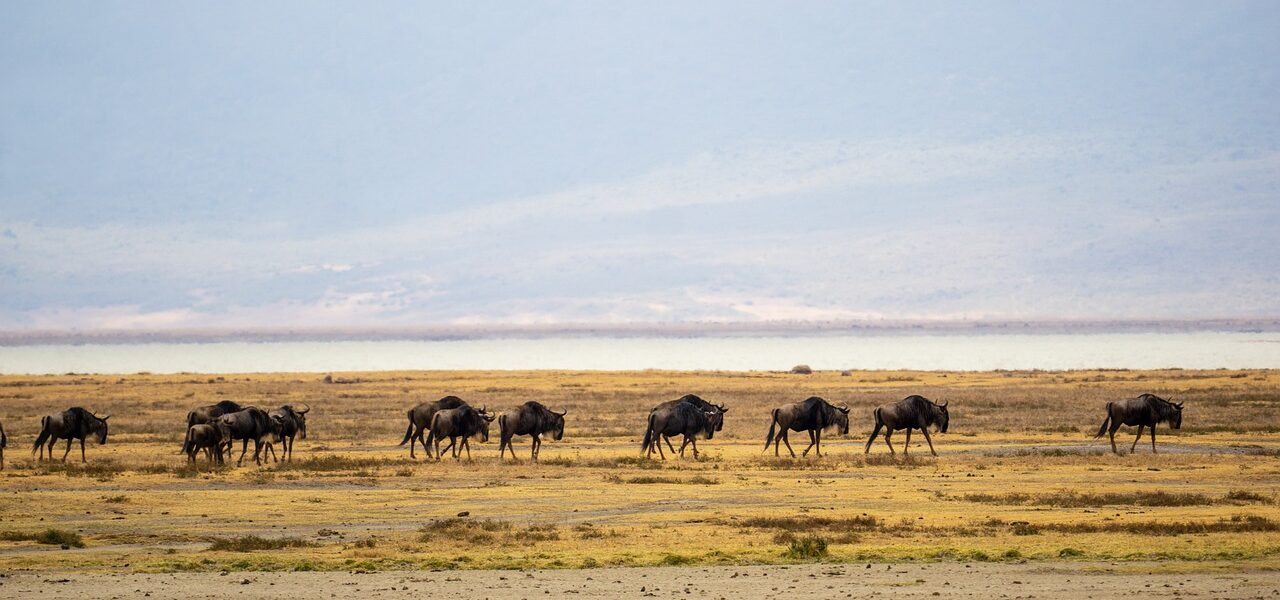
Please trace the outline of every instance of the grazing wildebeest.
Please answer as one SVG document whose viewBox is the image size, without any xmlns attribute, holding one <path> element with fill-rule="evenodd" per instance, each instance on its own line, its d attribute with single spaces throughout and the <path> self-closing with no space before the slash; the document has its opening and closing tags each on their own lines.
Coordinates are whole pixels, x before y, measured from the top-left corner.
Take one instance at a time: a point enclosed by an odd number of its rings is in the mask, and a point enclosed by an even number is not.
<svg viewBox="0 0 1280 600">
<path fill-rule="evenodd" d="M 445 409 L 456 409 L 468 404 L 456 396 L 449 395 L 435 401 L 421 403 L 409 410 L 407 414 L 409 423 L 406 433 L 399 446 L 414 440 L 421 443 L 428 457 L 432 457 L 432 449 L 423 438 L 429 430 L 431 421 L 436 412 Z M 414 450 L 415 443 L 410 445 L 411 458 L 416 458 Z"/>
<path fill-rule="evenodd" d="M 726 406 L 709 403 L 695 394 L 686 394 L 680 398 L 662 403 L 656 406 L 651 410 L 650 415 L 661 409 L 668 409 L 679 403 L 688 403 L 704 411 L 717 411 L 723 415 L 728 410 Z M 670 441 L 670 436 L 662 435 L 661 439 L 665 441 L 668 447 L 674 455 L 676 452 Z M 716 431 L 721 431 L 723 428 L 723 417 L 717 422 Z M 646 439 L 653 434 L 649 431 L 646 431 Z"/>
<path fill-rule="evenodd" d="M 516 458 L 511 437 L 518 435 L 531 435 L 531 460 L 536 462 L 539 454 L 543 434 L 550 433 L 555 441 L 562 440 L 567 410 L 557 413 L 550 410 L 539 402 L 529 401 L 519 407 L 504 412 L 498 418 L 500 434 L 500 458 L 502 458 L 504 450 L 509 449 L 514 460 Z"/>
<path fill-rule="evenodd" d="M 775 449 L 775 456 L 779 455 L 779 442 L 785 444 L 794 459 L 795 454 L 789 444 L 789 431 L 808 431 L 811 442 L 801 455 L 806 456 L 811 449 L 816 450 L 817 456 L 821 456 L 820 447 L 821 434 L 824 429 L 835 427 L 840 435 L 847 435 L 849 430 L 848 407 L 843 405 L 837 406 L 832 405 L 822 398 L 814 396 L 803 401 L 792 403 L 776 408 L 772 412 L 772 419 L 765 445 L 765 451 L 772 442 Z M 775 436 L 775 427 L 781 428 Z"/>
<path fill-rule="evenodd" d="M 430 444 L 434 441 L 436 459 L 440 460 L 443 456 L 440 447 L 442 438 L 447 437 L 451 440 L 445 450 L 452 449 L 452 456 L 458 460 L 462 449 L 466 449 L 468 460 L 470 460 L 469 439 L 474 436 L 479 437 L 482 443 L 488 441 L 490 424 L 495 419 L 494 415 L 488 414 L 484 408 L 477 410 L 467 404 L 457 408 L 439 410 L 433 415 L 426 443 Z M 461 437 L 461 444 L 457 442 Z"/>
<path fill-rule="evenodd" d="M 1117 430 L 1123 425 L 1138 426 L 1138 432 L 1131 449 L 1132 454 L 1136 449 L 1136 445 L 1142 436 L 1144 427 L 1149 427 L 1153 453 L 1157 453 L 1156 446 L 1156 423 L 1167 422 L 1172 429 L 1180 429 L 1183 403 L 1174 403 L 1149 393 L 1145 393 L 1135 398 L 1126 399 L 1118 402 L 1109 402 L 1106 406 L 1107 415 L 1095 437 L 1099 438 L 1105 433 L 1109 434 L 1112 450 L 1119 455 L 1114 437 Z"/>
<path fill-rule="evenodd" d="M 199 424 L 213 424 L 216 419 L 222 415 L 240 411 L 245 408 L 234 401 L 224 400 L 215 404 L 199 407 L 188 412 L 187 417 L 187 425 L 188 429 L 192 426 Z M 189 450 L 184 443 L 182 453 L 189 453 Z"/>
<path fill-rule="evenodd" d="M 242 452 L 236 464 L 241 465 L 247 450 L 247 444 L 251 439 L 255 444 L 255 450 L 254 459 L 256 464 L 261 464 L 261 453 L 265 439 L 269 438 L 275 431 L 271 420 L 266 412 L 256 407 L 248 407 L 239 411 L 219 416 L 214 423 L 220 430 L 224 448 L 229 454 L 235 440 L 242 440 Z"/>
<path fill-rule="evenodd" d="M 0 424 L 0 470 L 3 470 L 4 466 L 4 449 L 7 445 L 7 437 L 4 431 L 2 424 Z"/>
<path fill-rule="evenodd" d="M 698 457 L 698 450 L 696 446 L 696 438 L 701 434 L 708 440 L 713 438 L 715 432 L 723 426 L 723 413 L 719 410 L 707 410 L 688 402 L 677 402 L 656 409 L 649 414 L 647 429 L 642 444 L 642 452 L 651 457 L 654 447 L 665 461 L 659 436 L 683 435 L 684 439 L 680 451 L 682 456 L 686 446 L 692 445 L 694 458 Z"/>
<path fill-rule="evenodd" d="M 223 464 L 222 444 L 222 431 L 215 425 L 204 423 L 194 425 L 188 428 L 184 443 L 190 463 L 196 463 L 196 456 L 200 450 L 204 450 L 206 457 L 210 463 L 214 462 L 216 452 L 216 463 Z"/>
<path fill-rule="evenodd" d="M 882 427 L 885 428 L 884 438 L 892 454 L 894 452 L 890 439 L 891 435 L 895 430 L 906 429 L 906 440 L 904 444 L 904 456 L 908 453 L 910 438 L 912 429 L 920 429 L 926 438 L 933 456 L 938 456 L 932 445 L 928 430 L 929 426 L 936 426 L 941 433 L 946 433 L 949 421 L 947 402 L 939 405 L 919 395 L 911 395 L 899 401 L 882 405 L 874 410 L 875 427 L 866 445 L 864 453 L 869 451 L 874 440 Z"/>
<path fill-rule="evenodd" d="M 40 449 L 40 459 L 44 459 L 44 443 L 48 441 L 48 453 L 51 460 L 54 446 L 59 439 L 67 439 L 67 447 L 62 459 L 64 463 L 71 449 L 73 439 L 79 439 L 82 453 L 82 462 L 87 462 L 85 455 L 85 439 L 91 435 L 95 435 L 100 445 L 105 444 L 107 440 L 109 415 L 104 417 L 98 417 L 81 407 L 72 407 L 62 412 L 43 417 L 41 421 L 42 428 L 33 446 L 33 456 Z"/>
<path fill-rule="evenodd" d="M 306 415 L 310 410 L 309 405 L 304 404 L 305 410 L 296 410 L 290 405 L 284 405 L 277 409 L 271 411 L 268 416 L 273 422 L 274 428 L 277 432 L 282 445 L 282 451 L 285 459 L 291 461 L 294 438 L 299 435 L 304 441 L 307 437 L 306 422 Z M 274 458 L 274 449 L 272 453 Z"/>
</svg>

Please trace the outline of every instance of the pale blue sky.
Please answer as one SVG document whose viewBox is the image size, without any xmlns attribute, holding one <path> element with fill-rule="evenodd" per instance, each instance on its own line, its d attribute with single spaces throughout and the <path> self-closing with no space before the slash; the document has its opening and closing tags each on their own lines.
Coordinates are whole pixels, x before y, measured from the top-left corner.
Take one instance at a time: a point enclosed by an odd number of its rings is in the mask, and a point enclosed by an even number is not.
<svg viewBox="0 0 1280 600">
<path fill-rule="evenodd" d="M 919 317 L 1022 318 L 1244 317 L 1280 315 L 1280 45 L 1280 6 L 1272 2 L 704 3 L 374 3 L 10 2 L 0 5 L 0 290 L 0 329 L 415 324 L 470 322 L 653 321 Z"/>
</svg>

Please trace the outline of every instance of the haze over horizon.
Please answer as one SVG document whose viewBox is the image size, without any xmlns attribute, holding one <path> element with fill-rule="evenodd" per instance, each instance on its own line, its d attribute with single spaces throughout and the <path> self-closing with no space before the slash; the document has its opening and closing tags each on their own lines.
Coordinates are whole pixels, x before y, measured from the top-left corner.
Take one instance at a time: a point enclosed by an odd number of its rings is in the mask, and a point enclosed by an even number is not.
<svg viewBox="0 0 1280 600">
<path fill-rule="evenodd" d="M 650 3 L 622 6 L 551 2 L 504 5 L 184 3 L 9 3 L 0 7 L 0 290 L 0 330 L 132 329 L 881 319 L 1141 319 L 1280 317 L 1280 5 L 1268 2 L 874 3 Z"/>
</svg>

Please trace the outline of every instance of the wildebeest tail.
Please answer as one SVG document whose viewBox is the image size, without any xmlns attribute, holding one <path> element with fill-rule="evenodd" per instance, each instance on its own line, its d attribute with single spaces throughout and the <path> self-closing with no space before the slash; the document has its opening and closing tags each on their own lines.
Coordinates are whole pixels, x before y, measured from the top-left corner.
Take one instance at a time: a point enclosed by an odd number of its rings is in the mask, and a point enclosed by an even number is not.
<svg viewBox="0 0 1280 600">
<path fill-rule="evenodd" d="M 771 424 L 769 429 L 764 447 L 766 451 L 770 444 L 774 441 L 776 426 L 778 422 L 778 417 L 779 409 L 775 408 L 771 414 Z"/>
<path fill-rule="evenodd" d="M 404 437 L 399 444 L 402 446 L 407 443 L 410 439 L 414 430 L 413 416 L 413 412 L 411 409 L 408 413 L 408 417 L 410 422 L 407 429 Z"/>
<path fill-rule="evenodd" d="M 648 420 L 646 431 L 645 431 L 642 443 L 642 452 L 647 451 L 654 442 L 654 433 L 655 415 L 651 412 L 648 418 Z"/>
<path fill-rule="evenodd" d="M 192 427 L 188 427 L 184 440 L 183 449 L 183 453 L 185 454 L 190 452 L 193 441 Z"/>
<path fill-rule="evenodd" d="M 33 445 L 33 455 L 35 455 L 36 451 L 49 439 L 50 433 L 48 424 L 49 416 L 41 417 L 41 430 Z"/>
<path fill-rule="evenodd" d="M 1100 428 L 1094 437 L 1095 439 L 1101 437 L 1105 434 L 1112 419 L 1111 412 L 1112 414 L 1112 407 L 1113 403 L 1109 402 L 1106 407 L 1107 416 L 1104 420 Z"/>
</svg>

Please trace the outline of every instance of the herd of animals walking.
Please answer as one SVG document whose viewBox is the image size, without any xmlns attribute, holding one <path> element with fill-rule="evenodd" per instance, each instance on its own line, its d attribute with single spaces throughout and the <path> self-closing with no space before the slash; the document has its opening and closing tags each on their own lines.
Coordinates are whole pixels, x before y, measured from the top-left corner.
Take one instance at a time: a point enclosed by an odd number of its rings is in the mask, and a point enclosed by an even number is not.
<svg viewBox="0 0 1280 600">
<path fill-rule="evenodd" d="M 537 461 L 544 435 L 560 441 L 564 433 L 566 411 L 554 411 L 534 400 L 496 415 L 483 406 L 477 410 L 459 397 L 451 395 L 415 406 L 407 412 L 408 426 L 400 445 L 410 444 L 410 457 L 416 458 L 415 447 L 420 443 L 428 458 L 441 459 L 447 450 L 456 461 L 464 451 L 470 460 L 470 438 L 488 441 L 491 422 L 499 422 L 499 458 L 508 451 L 515 460 L 514 436 L 530 436 L 532 461 Z M 187 413 L 183 452 L 193 464 L 202 451 L 209 462 L 223 463 L 231 455 L 234 442 L 241 441 L 241 452 L 236 464 L 242 464 L 250 442 L 254 442 L 254 461 L 260 465 L 269 452 L 272 460 L 279 462 L 274 446 L 279 443 L 284 461 L 292 460 L 295 437 L 307 438 L 308 404 L 299 409 L 287 404 L 271 411 L 224 400 L 216 404 L 196 408 Z M 670 438 L 682 435 L 681 457 L 689 447 L 695 459 L 698 455 L 697 439 L 711 440 L 723 427 L 728 407 L 707 402 L 695 394 L 689 394 L 657 405 L 648 413 L 641 451 L 650 458 L 655 451 L 665 460 L 664 442 L 673 455 L 677 453 Z M 789 442 L 789 432 L 806 432 L 811 443 L 801 454 L 806 457 L 811 450 L 820 457 L 823 431 L 834 429 L 841 436 L 849 433 L 849 408 L 815 397 L 773 408 L 764 449 L 772 445 L 776 456 L 784 444 L 792 457 L 796 456 Z M 896 431 L 905 431 L 903 454 L 908 452 L 912 430 L 921 430 L 933 456 L 937 456 L 929 431 L 947 432 L 949 423 L 948 402 L 936 403 L 918 394 L 882 405 L 872 410 L 873 429 L 863 452 L 869 452 L 880 431 L 891 453 L 895 453 L 890 437 Z M 1153 454 L 1156 450 L 1156 424 L 1163 423 L 1180 430 L 1183 405 L 1149 393 L 1106 404 L 1106 417 L 1094 438 L 1109 435 L 1112 451 L 1118 453 L 1114 436 L 1121 426 L 1137 426 L 1138 433 L 1129 451 L 1133 453 L 1145 430 L 1149 428 Z M 66 440 L 63 462 L 78 439 L 84 463 L 86 439 L 93 438 L 100 444 L 107 443 L 109 415 L 100 417 L 81 407 L 74 407 L 43 417 L 31 453 L 43 461 L 46 448 L 51 461 L 56 442 Z M 5 430 L 0 423 L 0 470 L 4 466 Z M 445 437 L 449 445 L 440 448 Z"/>
</svg>

